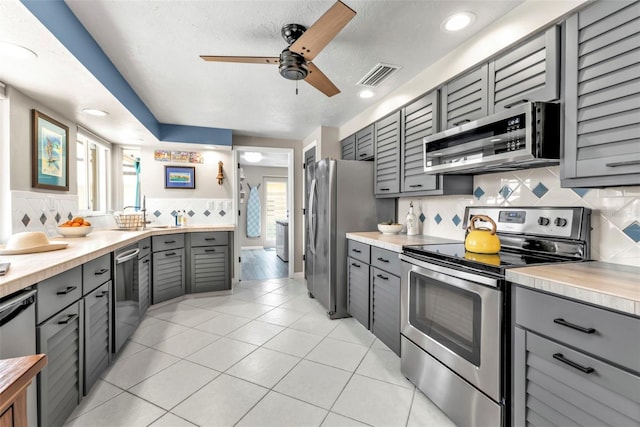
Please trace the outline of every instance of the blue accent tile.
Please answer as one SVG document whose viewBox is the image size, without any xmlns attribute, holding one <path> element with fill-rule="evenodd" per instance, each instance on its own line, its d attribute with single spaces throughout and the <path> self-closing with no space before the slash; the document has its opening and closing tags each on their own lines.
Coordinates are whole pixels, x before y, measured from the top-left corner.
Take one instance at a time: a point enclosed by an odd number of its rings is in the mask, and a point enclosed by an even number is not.
<svg viewBox="0 0 640 427">
<path fill-rule="evenodd" d="M 513 192 L 513 191 L 508 185 L 504 185 L 499 191 L 499 193 L 504 199 L 508 199 L 508 198 Z"/>
<path fill-rule="evenodd" d="M 47 216 L 43 213 L 40 217 L 39 219 L 41 223 L 42 224 L 44 225 L 45 224 L 47 220 Z"/>
<path fill-rule="evenodd" d="M 153 212 L 153 214 L 156 218 L 160 216 L 161 216 L 162 213 L 158 210 L 157 210 Z"/>
<path fill-rule="evenodd" d="M 477 187 L 474 192 L 473 194 L 478 200 L 486 193 L 480 188 L 482 187 Z"/>
<path fill-rule="evenodd" d="M 442 217 L 438 214 L 436 214 L 436 216 L 434 218 L 435 222 L 439 225 L 442 220 Z"/>
<path fill-rule="evenodd" d="M 425 221 L 426 217 L 424 214 L 425 213 L 421 213 L 419 217 L 419 220 L 423 223 Z"/>
<path fill-rule="evenodd" d="M 21 221 L 25 227 L 27 227 L 30 221 L 29 215 L 25 214 L 22 219 Z"/>
<path fill-rule="evenodd" d="M 531 191 L 539 198 L 541 198 L 549 191 L 547 187 L 541 182 L 537 183 L 539 184 Z"/>
<path fill-rule="evenodd" d="M 223 217 L 224 215 L 225 217 L 226 213 L 224 210 L 220 210 L 222 211 L 219 211 L 219 215 Z"/>
<path fill-rule="evenodd" d="M 452 222 L 456 225 L 454 226 L 458 226 L 462 220 L 461 219 L 456 213 L 452 219 Z"/>
<path fill-rule="evenodd" d="M 587 188 L 572 188 L 573 191 L 582 198 L 591 190 Z"/>
<path fill-rule="evenodd" d="M 635 221 L 629 225 L 622 230 L 625 234 L 635 242 L 637 243 L 640 242 L 640 223 L 637 221 Z"/>
<path fill-rule="evenodd" d="M 187 214 L 190 216 L 188 217 L 193 217 L 195 215 L 195 211 L 194 213 L 191 209 Z"/>
<path fill-rule="evenodd" d="M 56 223 L 59 223 L 61 218 L 61 215 L 58 213 L 56 213 L 55 219 Z"/>
<path fill-rule="evenodd" d="M 178 211 L 173 210 L 171 213 L 172 216 L 175 217 L 176 217 L 178 213 L 176 212 Z"/>
<path fill-rule="evenodd" d="M 211 212 L 208 210 L 206 210 L 202 213 L 207 217 L 211 215 Z"/>
</svg>

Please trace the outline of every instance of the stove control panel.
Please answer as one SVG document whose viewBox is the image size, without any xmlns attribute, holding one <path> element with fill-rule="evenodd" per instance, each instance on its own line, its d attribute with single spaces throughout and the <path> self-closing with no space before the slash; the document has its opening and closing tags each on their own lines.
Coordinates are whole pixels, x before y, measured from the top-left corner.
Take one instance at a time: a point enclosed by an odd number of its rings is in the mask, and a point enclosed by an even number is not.
<svg viewBox="0 0 640 427">
<path fill-rule="evenodd" d="M 479 215 L 487 215 L 496 223 L 498 233 L 529 234 L 543 236 L 579 239 L 587 231 L 583 230 L 585 223 L 585 217 L 590 215 L 590 210 L 583 208 L 561 207 L 492 207 L 467 207 L 465 221 L 463 225 L 466 230 L 472 216 Z M 491 229 L 491 225 L 478 220 L 476 226 Z M 590 223 L 590 219 L 586 224 Z"/>
</svg>

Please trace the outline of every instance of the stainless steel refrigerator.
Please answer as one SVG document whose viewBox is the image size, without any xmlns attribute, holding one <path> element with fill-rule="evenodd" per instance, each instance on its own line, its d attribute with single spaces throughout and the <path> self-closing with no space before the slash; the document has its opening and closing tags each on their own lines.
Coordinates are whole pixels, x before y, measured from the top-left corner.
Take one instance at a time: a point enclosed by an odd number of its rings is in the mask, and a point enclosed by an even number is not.
<svg viewBox="0 0 640 427">
<path fill-rule="evenodd" d="M 378 222 L 395 218 L 395 199 L 376 199 L 374 195 L 374 162 L 323 159 L 306 169 L 309 192 L 307 204 L 305 262 L 307 285 L 310 296 L 315 298 L 325 307 L 331 319 L 349 316 L 347 305 L 347 269 L 346 265 L 347 249 L 346 232 L 376 231 Z"/>
</svg>

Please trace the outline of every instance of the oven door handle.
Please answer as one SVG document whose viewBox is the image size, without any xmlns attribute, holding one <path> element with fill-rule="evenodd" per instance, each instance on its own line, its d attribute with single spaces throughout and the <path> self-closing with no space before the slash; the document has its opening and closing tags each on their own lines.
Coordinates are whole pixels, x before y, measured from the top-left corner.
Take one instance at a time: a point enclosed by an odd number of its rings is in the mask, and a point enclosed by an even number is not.
<svg viewBox="0 0 640 427">
<path fill-rule="evenodd" d="M 469 281 L 474 283 L 488 286 L 494 288 L 499 288 L 499 279 L 492 277 L 482 275 L 468 272 L 460 268 L 460 270 L 423 261 L 404 254 L 399 255 L 400 260 L 420 269 L 419 274 L 429 277 L 436 280 L 440 280 L 442 275 L 456 279 Z"/>
<path fill-rule="evenodd" d="M 136 257 L 140 251 L 139 247 L 134 249 L 130 250 L 118 255 L 116 258 L 116 264 L 120 264 L 130 260 Z"/>
</svg>

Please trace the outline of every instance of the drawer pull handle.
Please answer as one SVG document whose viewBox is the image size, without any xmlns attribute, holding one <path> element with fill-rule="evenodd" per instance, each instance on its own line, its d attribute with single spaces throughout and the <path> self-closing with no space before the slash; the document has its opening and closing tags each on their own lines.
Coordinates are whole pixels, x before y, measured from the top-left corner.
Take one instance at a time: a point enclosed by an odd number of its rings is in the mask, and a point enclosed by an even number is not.
<svg viewBox="0 0 640 427">
<path fill-rule="evenodd" d="M 417 188 L 422 187 L 422 184 L 412 184 L 414 185 L 409 185 L 410 188 Z"/>
<path fill-rule="evenodd" d="M 389 188 L 380 188 L 380 191 L 388 191 L 391 189 Z"/>
<path fill-rule="evenodd" d="M 387 263 L 390 261 L 381 257 L 378 257 L 377 260 L 383 262 Z"/>
<path fill-rule="evenodd" d="M 553 358 L 574 368 L 586 374 L 590 374 L 596 371 L 595 370 L 595 369 L 591 367 L 585 367 L 577 363 L 565 358 L 562 353 L 555 353 L 554 355 L 553 353 Z"/>
<path fill-rule="evenodd" d="M 388 280 L 389 278 L 386 276 L 381 275 L 383 274 L 377 274 L 377 277 L 384 280 Z"/>
<path fill-rule="evenodd" d="M 640 160 L 631 160 L 627 161 L 624 161 L 608 163 L 605 164 L 606 167 L 614 167 L 629 166 L 638 165 L 640 164 Z"/>
<path fill-rule="evenodd" d="M 558 318 L 553 320 L 554 323 L 582 332 L 588 334 L 592 334 L 596 333 L 596 329 L 592 328 L 587 328 L 568 322 L 561 318 Z"/>
<path fill-rule="evenodd" d="M 61 320 L 58 321 L 58 324 L 67 324 L 74 320 L 78 318 L 78 314 L 70 314 L 72 315 L 68 315 L 65 319 Z"/>
<path fill-rule="evenodd" d="M 176 253 L 174 252 L 169 252 L 171 253 L 166 253 L 165 256 L 167 257 L 176 255 Z"/>
<path fill-rule="evenodd" d="M 105 291 L 101 292 L 102 293 L 96 295 L 96 298 L 101 298 L 107 295 L 108 295 L 108 291 Z"/>
<path fill-rule="evenodd" d="M 175 240 L 172 240 L 168 241 L 164 241 L 165 244 L 171 244 L 175 243 Z"/>
<path fill-rule="evenodd" d="M 143 264 L 145 264 L 149 263 L 149 259 L 147 259 L 143 261 Z"/>
<path fill-rule="evenodd" d="M 453 126 L 457 126 L 462 125 L 462 124 L 471 122 L 471 120 L 469 119 L 463 119 L 463 120 L 453 123 L 452 122 Z"/>
<path fill-rule="evenodd" d="M 145 250 L 151 248 L 148 246 L 143 246 L 143 248 L 141 249 Z"/>
<path fill-rule="evenodd" d="M 210 249 L 205 249 L 205 252 L 215 252 L 216 250 L 212 248 Z"/>
<path fill-rule="evenodd" d="M 367 153 L 362 153 L 358 155 L 361 157 L 363 157 L 367 155 Z"/>
<path fill-rule="evenodd" d="M 514 106 L 525 103 L 530 102 L 526 99 L 522 99 L 511 103 L 504 106 L 504 108 L 508 109 Z"/>
<path fill-rule="evenodd" d="M 57 291 L 57 295 L 64 295 L 68 294 L 74 290 L 77 289 L 77 286 L 67 286 L 66 289 Z"/>
<path fill-rule="evenodd" d="M 356 249 L 352 249 L 353 252 L 357 253 L 361 253 L 361 250 Z"/>
<path fill-rule="evenodd" d="M 203 240 L 208 241 L 214 241 L 217 239 L 213 237 L 209 238 L 206 238 Z"/>
<path fill-rule="evenodd" d="M 106 273 L 110 270 L 104 268 L 99 270 L 94 273 L 96 275 L 101 275 Z"/>
<path fill-rule="evenodd" d="M 356 263 L 352 263 L 351 265 L 357 268 L 360 268 L 361 266 L 361 265 Z"/>
</svg>

